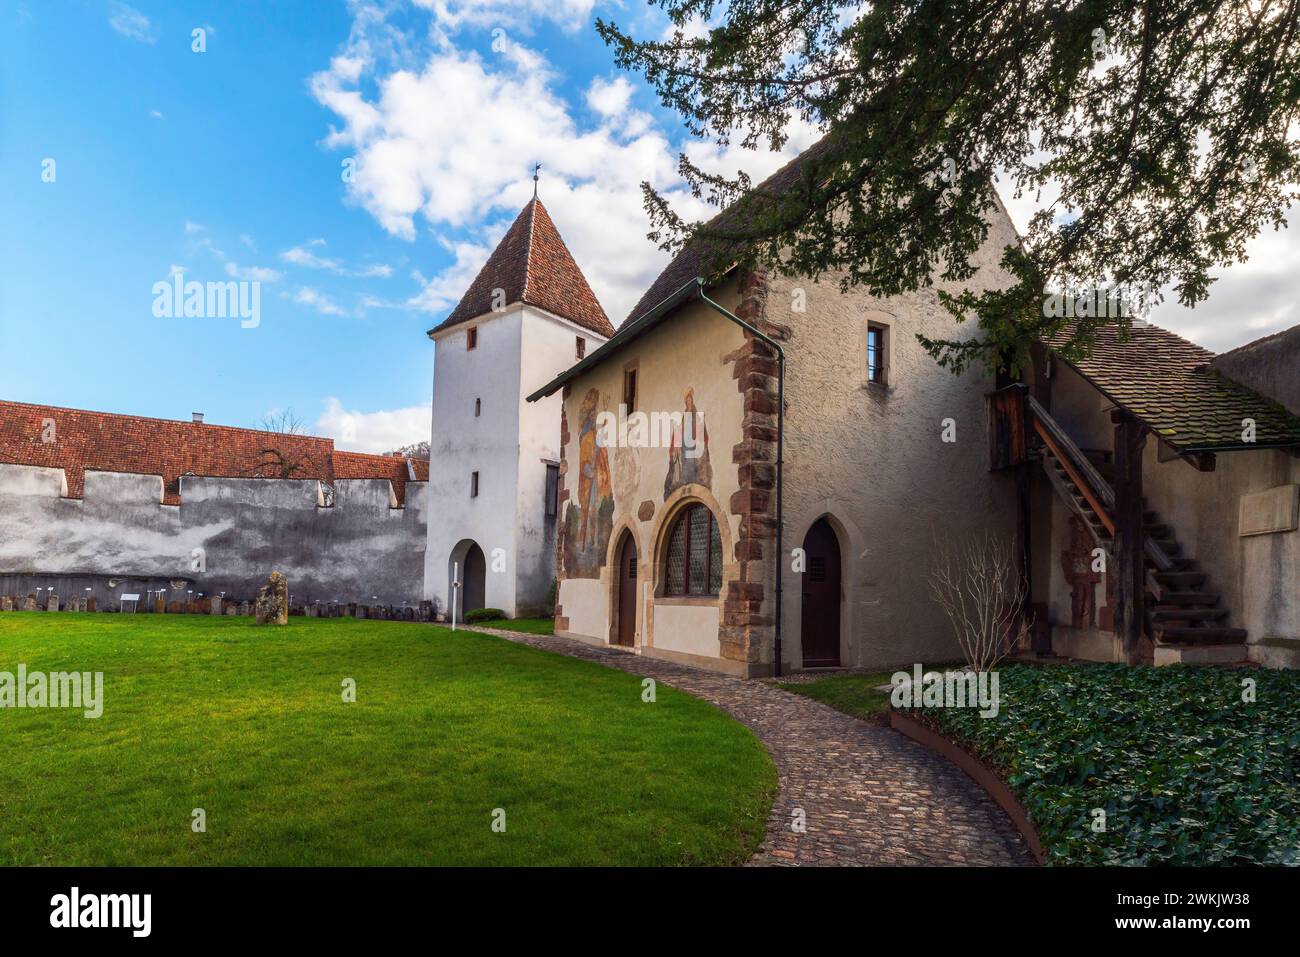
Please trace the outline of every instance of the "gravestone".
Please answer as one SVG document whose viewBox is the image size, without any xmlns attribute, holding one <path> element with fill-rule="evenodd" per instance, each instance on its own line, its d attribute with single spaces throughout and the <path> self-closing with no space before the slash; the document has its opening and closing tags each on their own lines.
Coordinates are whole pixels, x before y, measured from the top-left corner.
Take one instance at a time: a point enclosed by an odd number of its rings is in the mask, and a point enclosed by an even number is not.
<svg viewBox="0 0 1300 957">
<path fill-rule="evenodd" d="M 162 614 L 166 612 L 166 601 L 159 595 L 154 600 L 154 612 L 158 614 Z"/>
<path fill-rule="evenodd" d="M 14 611 L 14 601 L 12 597 L 8 596 L 0 597 L 0 611 Z"/>
<path fill-rule="evenodd" d="M 97 599 L 93 596 L 86 599 L 86 612 L 97 612 Z"/>
<path fill-rule="evenodd" d="M 257 624 L 287 625 L 289 608 L 288 595 L 288 582 L 284 575 L 277 571 L 273 571 L 264 585 L 258 591 L 255 606 L 255 619 Z"/>
<path fill-rule="evenodd" d="M 52 593 L 47 596 L 46 605 L 46 611 L 60 611 L 60 600 L 58 596 Z"/>
<path fill-rule="evenodd" d="M 28 595 L 24 600 L 24 610 L 29 611 L 33 611 L 37 610 L 37 600 L 34 593 Z"/>
<path fill-rule="evenodd" d="M 213 615 L 223 615 L 223 599 L 219 596 L 210 597 L 210 613 Z"/>
<path fill-rule="evenodd" d="M 433 604 L 431 600 L 422 600 L 419 604 L 418 620 L 422 622 L 429 622 L 433 620 Z"/>
<path fill-rule="evenodd" d="M 355 617 L 359 619 L 365 619 L 372 616 L 368 607 L 363 605 L 358 605 L 356 608 L 356 613 Z"/>
<path fill-rule="evenodd" d="M 252 613 L 252 607 L 250 603 L 245 601 L 239 603 L 238 608 L 238 614 L 241 616 L 250 616 Z"/>
<path fill-rule="evenodd" d="M 228 616 L 234 616 L 238 615 L 238 607 L 234 602 L 226 603 L 224 614 Z"/>
</svg>

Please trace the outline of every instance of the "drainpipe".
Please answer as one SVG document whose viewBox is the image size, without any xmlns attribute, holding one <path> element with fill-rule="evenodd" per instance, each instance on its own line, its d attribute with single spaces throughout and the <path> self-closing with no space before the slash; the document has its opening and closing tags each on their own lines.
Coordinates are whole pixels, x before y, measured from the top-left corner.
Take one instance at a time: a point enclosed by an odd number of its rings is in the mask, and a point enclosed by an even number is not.
<svg viewBox="0 0 1300 957">
<path fill-rule="evenodd" d="M 700 277 L 696 282 L 697 292 L 701 300 L 730 321 L 738 325 L 777 352 L 778 362 L 777 454 L 776 459 L 776 510 L 775 613 L 774 649 L 774 675 L 779 678 L 782 674 L 782 588 L 784 559 L 783 542 L 783 480 L 784 368 L 784 352 L 780 344 L 709 297 L 704 291 L 704 281 Z"/>
</svg>

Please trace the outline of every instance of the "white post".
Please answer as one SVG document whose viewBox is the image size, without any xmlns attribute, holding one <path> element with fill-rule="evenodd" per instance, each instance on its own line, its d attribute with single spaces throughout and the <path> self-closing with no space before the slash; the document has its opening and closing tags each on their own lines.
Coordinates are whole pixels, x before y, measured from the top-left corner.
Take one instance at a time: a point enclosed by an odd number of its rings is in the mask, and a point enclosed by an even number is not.
<svg viewBox="0 0 1300 957">
<path fill-rule="evenodd" d="M 456 617 L 457 599 L 461 585 L 459 578 L 459 567 L 457 562 L 453 562 L 453 576 L 451 600 L 451 618 L 452 630 L 456 631 Z"/>
</svg>

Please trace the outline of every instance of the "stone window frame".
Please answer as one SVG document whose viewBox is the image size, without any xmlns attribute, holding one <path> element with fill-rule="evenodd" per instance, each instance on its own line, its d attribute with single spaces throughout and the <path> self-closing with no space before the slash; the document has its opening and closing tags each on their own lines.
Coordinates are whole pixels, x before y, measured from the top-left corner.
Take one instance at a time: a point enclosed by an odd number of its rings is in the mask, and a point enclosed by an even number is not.
<svg viewBox="0 0 1300 957">
<path fill-rule="evenodd" d="M 651 596 L 653 605 L 670 605 L 719 607 L 735 573 L 735 542 L 730 518 L 706 487 L 689 483 L 674 491 L 659 508 L 651 524 L 649 561 L 641 567 L 652 575 Z M 701 504 L 709 509 L 718 525 L 723 560 L 722 593 L 714 595 L 666 595 L 666 560 L 670 534 L 680 513 L 694 504 Z"/>
<path fill-rule="evenodd" d="M 675 599 L 689 598 L 717 600 L 721 594 L 723 582 L 720 569 L 717 590 L 713 591 L 712 568 L 714 555 L 713 544 L 713 531 L 717 531 L 719 565 L 723 564 L 721 536 L 721 527 L 715 514 L 704 502 L 695 501 L 677 510 L 666 530 L 662 559 L 664 564 L 661 577 L 663 584 L 663 597 Z M 683 531 L 683 563 L 683 591 L 670 591 L 668 566 L 674 539 L 680 529 L 701 511 L 708 517 L 707 540 L 705 555 L 705 573 L 704 591 L 692 591 L 690 570 L 691 548 L 690 524 Z"/>
<path fill-rule="evenodd" d="M 466 351 L 477 349 L 478 339 L 478 331 L 477 326 L 471 326 L 466 331 Z"/>
<path fill-rule="evenodd" d="M 895 343 L 894 326 L 897 322 L 897 316 L 880 310 L 869 310 L 862 316 L 859 349 L 861 386 L 870 390 L 889 391 L 894 387 L 893 375 Z M 873 328 L 881 331 L 881 346 L 882 352 L 881 373 L 879 381 L 871 381 L 868 357 L 869 353 L 870 332 Z"/>
</svg>

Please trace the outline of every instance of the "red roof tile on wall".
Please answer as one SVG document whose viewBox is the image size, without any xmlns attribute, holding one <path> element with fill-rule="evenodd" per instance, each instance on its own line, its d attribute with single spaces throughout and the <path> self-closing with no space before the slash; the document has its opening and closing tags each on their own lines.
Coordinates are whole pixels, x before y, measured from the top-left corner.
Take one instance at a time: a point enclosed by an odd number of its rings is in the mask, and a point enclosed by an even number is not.
<svg viewBox="0 0 1300 957">
<path fill-rule="evenodd" d="M 337 478 L 376 478 L 392 480 L 399 505 L 404 503 L 408 477 L 406 459 L 335 451 L 332 439 L 301 435 L 292 435 L 232 427 L 0 401 L 0 463 L 64 469 L 70 498 L 82 498 L 86 470 L 163 476 L 165 504 L 180 504 L 180 479 L 182 475 L 310 479 L 331 483 Z M 420 481 L 428 480 L 428 462 L 414 465 Z"/>
</svg>

